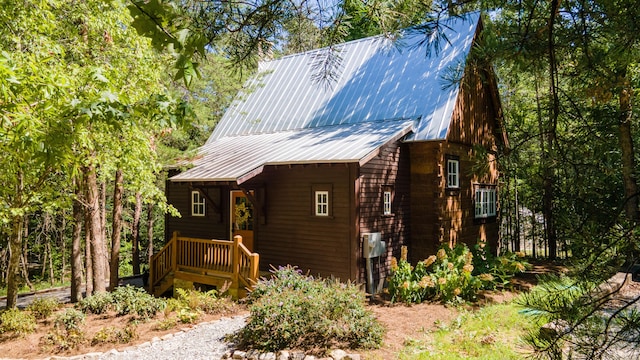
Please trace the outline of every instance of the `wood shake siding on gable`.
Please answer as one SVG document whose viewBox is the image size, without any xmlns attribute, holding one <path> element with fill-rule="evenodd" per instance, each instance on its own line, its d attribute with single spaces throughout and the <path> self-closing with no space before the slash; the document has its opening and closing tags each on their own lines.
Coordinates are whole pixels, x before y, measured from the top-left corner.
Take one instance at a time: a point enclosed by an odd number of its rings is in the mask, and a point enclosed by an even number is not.
<svg viewBox="0 0 640 360">
<path fill-rule="evenodd" d="M 468 67 L 456 104 L 450 129 L 446 141 L 418 142 L 410 144 L 411 168 L 411 245 L 410 258 L 414 261 L 419 261 L 435 253 L 440 245 L 445 243 L 451 246 L 463 241 L 472 247 L 478 240 L 488 241 L 494 252 L 498 243 L 498 224 L 495 218 L 481 222 L 474 220 L 474 186 L 481 184 L 498 185 L 498 170 L 496 158 L 497 142 L 496 114 L 488 87 L 483 83 L 478 70 Z M 446 189 L 446 157 L 455 157 L 459 158 L 460 188 L 456 190 Z M 486 158 L 480 158 L 474 149 L 479 144 L 487 150 Z M 473 169 L 483 168 L 479 163 L 484 163 L 487 171 L 483 173 L 472 173 Z"/>
</svg>

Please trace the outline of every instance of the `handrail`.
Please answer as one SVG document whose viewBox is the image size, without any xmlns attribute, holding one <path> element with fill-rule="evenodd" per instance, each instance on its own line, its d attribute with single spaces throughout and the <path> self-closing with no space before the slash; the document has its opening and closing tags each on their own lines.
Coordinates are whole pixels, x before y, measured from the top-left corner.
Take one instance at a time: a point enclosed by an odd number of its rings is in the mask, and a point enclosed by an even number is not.
<svg viewBox="0 0 640 360">
<path fill-rule="evenodd" d="M 184 237 L 180 237 L 178 232 L 174 232 L 172 238 L 160 251 L 151 257 L 149 283 L 152 289 L 165 277 L 173 271 L 181 270 L 196 271 L 212 276 L 229 277 L 234 287 L 240 287 L 253 288 L 258 279 L 259 269 L 259 255 L 248 250 L 242 242 L 242 237 L 238 235 L 234 237 L 233 241 L 223 240 L 212 240 Z"/>
<path fill-rule="evenodd" d="M 248 288 L 253 288 L 257 282 L 259 273 L 259 254 L 253 253 L 247 249 L 241 241 L 241 236 L 237 235 L 234 239 L 236 238 L 240 238 L 237 249 L 238 249 L 238 280 L 244 284 Z"/>
<path fill-rule="evenodd" d="M 168 243 L 157 253 L 152 256 L 150 260 L 149 279 L 149 283 L 151 290 L 155 286 L 166 276 L 171 272 L 175 270 L 176 259 L 175 255 L 176 245 L 179 233 L 178 232 L 174 232 L 172 237 Z"/>
</svg>

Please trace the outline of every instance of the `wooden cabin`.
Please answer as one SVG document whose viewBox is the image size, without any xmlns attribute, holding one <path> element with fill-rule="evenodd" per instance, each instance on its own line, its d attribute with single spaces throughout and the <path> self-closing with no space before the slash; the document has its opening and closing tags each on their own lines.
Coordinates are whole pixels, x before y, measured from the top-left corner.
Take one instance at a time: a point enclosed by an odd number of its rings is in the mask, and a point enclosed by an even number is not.
<svg viewBox="0 0 640 360">
<path fill-rule="evenodd" d="M 440 20 L 438 36 L 429 36 L 418 28 L 408 30 L 395 42 L 381 36 L 352 41 L 338 46 L 340 62 L 332 83 L 316 82 L 318 64 L 328 57 L 329 49 L 321 49 L 260 63 L 259 71 L 229 108 L 188 170 L 171 174 L 166 187 L 167 200 L 183 215 L 166 219 L 166 235 L 169 239 L 175 231 L 186 237 L 208 239 L 230 239 L 240 234 L 247 249 L 259 254 L 260 270 L 291 264 L 313 275 L 373 283 L 377 289 L 386 275 L 391 257 L 399 257 L 401 246 L 408 245 L 410 258 L 415 261 L 433 254 L 441 244 L 488 242 L 495 251 L 498 243 L 498 152 L 506 145 L 496 84 L 492 72 L 468 60 L 472 46 L 480 40 L 482 26 L 479 13 L 471 13 L 463 17 Z M 373 279 L 367 280 L 366 263 L 372 268 Z M 374 247 L 366 248 L 369 240 L 383 240 Z"/>
</svg>

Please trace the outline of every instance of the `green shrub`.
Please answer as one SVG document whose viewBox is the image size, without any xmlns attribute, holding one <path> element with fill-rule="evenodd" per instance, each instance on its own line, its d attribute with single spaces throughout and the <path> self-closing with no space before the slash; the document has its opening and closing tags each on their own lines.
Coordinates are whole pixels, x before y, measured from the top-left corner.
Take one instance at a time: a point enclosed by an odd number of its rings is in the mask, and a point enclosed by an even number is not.
<svg viewBox="0 0 640 360">
<path fill-rule="evenodd" d="M 477 269 L 473 272 L 483 281 L 483 289 L 508 288 L 511 284 L 510 280 L 517 273 L 525 271 L 530 265 L 524 258 L 524 253 L 518 252 L 506 252 L 499 256 L 493 256 L 486 245 L 480 241 L 472 250 L 474 257 L 474 267 Z"/>
<path fill-rule="evenodd" d="M 0 313 L 0 333 L 11 333 L 18 336 L 23 336 L 27 334 L 32 333 L 35 331 L 37 325 L 36 318 L 29 312 L 22 311 L 14 308 L 5 310 Z"/>
<path fill-rule="evenodd" d="M 384 331 L 371 312 L 365 308 L 365 296 L 356 286 L 335 281 L 318 279 L 302 275 L 298 269 L 290 266 L 274 271 L 272 278 L 260 281 L 250 296 L 251 304 L 250 308 L 251 316 L 249 322 L 237 335 L 240 342 L 253 348 L 272 351 L 288 348 L 328 348 L 332 346 L 347 346 L 353 348 L 375 348 L 380 346 Z"/>
<path fill-rule="evenodd" d="M 54 327 L 59 328 L 64 330 L 68 333 L 73 332 L 81 332 L 81 326 L 83 325 L 86 318 L 85 314 L 75 309 L 71 308 L 67 308 L 66 310 L 59 314 L 57 316 L 54 322 Z"/>
<path fill-rule="evenodd" d="M 388 290 L 392 301 L 397 301 L 409 303 L 417 303 L 427 300 L 437 300 L 447 303 L 458 303 L 468 300 L 475 300 L 479 290 L 506 286 L 514 274 L 525 270 L 526 263 L 515 254 L 508 254 L 498 257 L 492 256 L 482 244 L 477 245 L 472 253 L 466 245 L 459 244 L 452 248 L 445 246 L 441 247 L 436 254 L 419 263 L 414 267 L 405 260 L 392 260 L 391 273 L 388 284 Z"/>
<path fill-rule="evenodd" d="M 154 297 L 143 289 L 128 285 L 123 287 L 118 287 L 112 294 L 115 310 L 118 315 L 123 315 L 134 314 L 142 318 L 147 319 L 155 316 L 155 314 L 163 309 L 166 305 L 165 301 Z"/>
<path fill-rule="evenodd" d="M 115 327 L 111 326 L 100 329 L 94 336 L 91 341 L 91 345 L 95 345 L 103 343 L 118 343 L 125 344 L 130 342 L 134 340 L 138 337 L 135 326 L 127 326 L 122 329 Z"/>
<path fill-rule="evenodd" d="M 104 314 L 113 307 L 113 302 L 114 300 L 112 294 L 107 292 L 101 292 L 103 293 L 98 293 L 80 300 L 75 307 L 85 313 L 100 314 Z"/>
<path fill-rule="evenodd" d="M 158 322 L 154 327 L 155 330 L 159 330 L 162 331 L 174 328 L 177 324 L 177 322 L 176 318 L 172 317 L 170 318 L 166 318 Z"/>
<path fill-rule="evenodd" d="M 194 310 L 193 310 L 186 308 L 182 308 L 177 311 L 177 317 L 179 321 L 185 324 L 188 324 L 196 322 L 199 317 L 200 313 Z"/>
<path fill-rule="evenodd" d="M 27 306 L 27 310 L 31 312 L 35 317 L 35 318 L 40 320 L 48 318 L 51 314 L 61 306 L 60 302 L 58 299 L 51 297 L 46 297 L 42 298 L 36 298 Z"/>
<path fill-rule="evenodd" d="M 170 313 L 173 312 L 177 311 L 185 307 L 185 304 L 180 300 L 176 298 L 168 298 L 166 301 L 166 305 L 164 311 L 165 316 L 169 316 Z"/>
<path fill-rule="evenodd" d="M 197 311 L 201 311 L 208 314 L 217 314 L 229 312 L 235 307 L 235 303 L 228 298 L 221 298 L 217 296 L 217 290 L 211 290 L 206 292 L 202 292 L 195 290 L 190 290 L 178 288 L 176 290 L 177 296 L 176 298 L 180 306 L 173 310 L 177 310 L 180 308 L 186 308 Z"/>
<path fill-rule="evenodd" d="M 73 308 L 67 308 L 65 311 L 57 315 L 54 321 L 54 328 L 44 336 L 41 340 L 42 345 L 52 352 L 59 352 L 76 348 L 85 341 L 85 336 L 81 326 L 83 325 L 86 317 L 84 313 Z"/>
</svg>

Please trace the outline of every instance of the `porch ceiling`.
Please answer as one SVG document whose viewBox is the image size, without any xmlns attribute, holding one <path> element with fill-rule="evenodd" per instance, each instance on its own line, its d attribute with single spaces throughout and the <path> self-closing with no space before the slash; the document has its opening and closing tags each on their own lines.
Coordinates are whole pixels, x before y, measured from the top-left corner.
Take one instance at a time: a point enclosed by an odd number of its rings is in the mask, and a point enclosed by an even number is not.
<svg viewBox="0 0 640 360">
<path fill-rule="evenodd" d="M 412 131 L 416 119 L 395 119 L 376 122 L 330 126 L 273 133 L 220 138 L 208 143 L 200 149 L 198 157 L 193 162 L 194 167 L 169 179 L 175 182 L 212 181 L 235 181 L 242 183 L 261 173 L 264 166 L 273 165 L 323 163 L 366 163 L 383 145 L 398 140 Z"/>
</svg>

